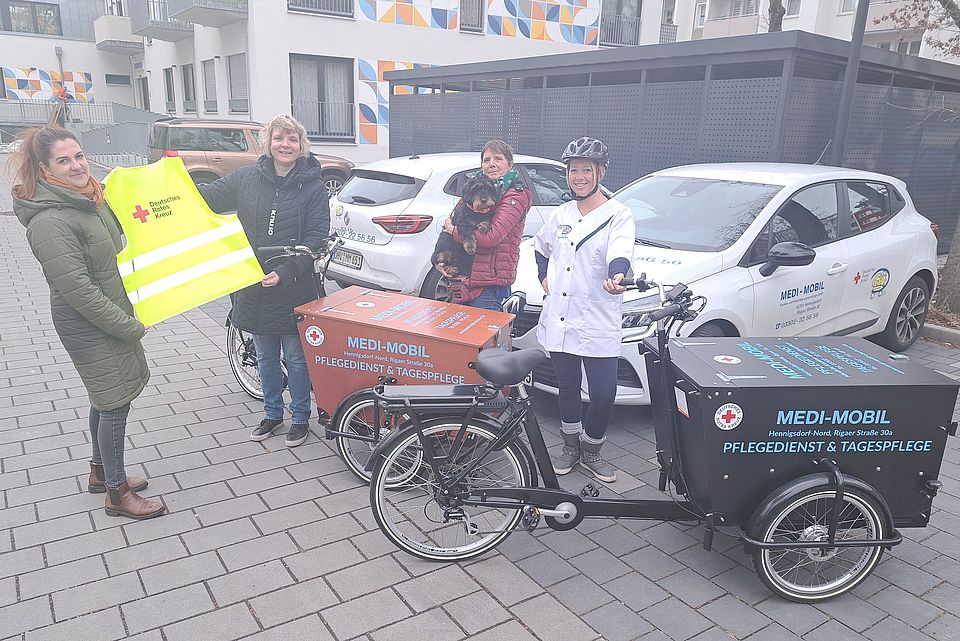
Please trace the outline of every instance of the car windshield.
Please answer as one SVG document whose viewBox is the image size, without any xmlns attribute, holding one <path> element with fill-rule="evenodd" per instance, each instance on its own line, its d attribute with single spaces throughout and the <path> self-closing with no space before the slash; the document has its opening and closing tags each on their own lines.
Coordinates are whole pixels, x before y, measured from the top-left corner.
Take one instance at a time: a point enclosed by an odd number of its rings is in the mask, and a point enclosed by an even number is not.
<svg viewBox="0 0 960 641">
<path fill-rule="evenodd" d="M 755 183 L 675 176 L 650 176 L 624 188 L 613 196 L 632 211 L 636 225 L 637 243 L 681 250 L 712 252 L 723 250 L 736 242 L 770 200 L 781 190 L 783 186 Z"/>
</svg>

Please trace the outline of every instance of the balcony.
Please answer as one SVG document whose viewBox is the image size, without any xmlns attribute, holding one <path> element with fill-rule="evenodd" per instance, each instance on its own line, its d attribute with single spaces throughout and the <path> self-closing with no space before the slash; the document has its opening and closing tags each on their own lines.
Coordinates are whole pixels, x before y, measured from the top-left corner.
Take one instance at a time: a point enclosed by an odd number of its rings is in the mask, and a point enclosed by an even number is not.
<svg viewBox="0 0 960 641">
<path fill-rule="evenodd" d="M 304 125 L 309 137 L 332 140 L 355 140 L 355 107 L 353 103 L 318 102 L 302 100 L 295 100 L 291 106 L 291 115 Z"/>
<path fill-rule="evenodd" d="M 659 40 L 660 43 L 671 43 L 676 42 L 677 38 L 678 26 L 674 24 L 661 24 Z"/>
<path fill-rule="evenodd" d="M 640 19 L 636 17 L 631 17 L 619 15 L 602 15 L 600 26 L 600 46 L 634 46 L 639 44 L 640 38 Z"/>
<path fill-rule="evenodd" d="M 212 27 L 223 27 L 247 19 L 248 11 L 248 0 L 167 0 L 169 7 L 169 13 L 172 18 L 186 22 Z"/>
<path fill-rule="evenodd" d="M 345 17 L 354 17 L 354 0 L 287 0 L 288 10 L 327 15 Z"/>
<path fill-rule="evenodd" d="M 94 33 L 97 50 L 124 55 L 132 55 L 143 52 L 142 37 L 133 35 L 129 18 L 120 16 L 108 15 L 102 15 L 94 21 Z"/>
<path fill-rule="evenodd" d="M 760 16 L 757 14 L 742 16 L 722 16 L 714 18 L 708 18 L 703 28 L 703 39 L 707 38 L 754 34 L 758 33 Z"/>
<path fill-rule="evenodd" d="M 193 37 L 193 24 L 170 17 L 167 0 L 134 0 L 127 5 L 130 15 L 131 28 L 134 34 L 144 37 L 172 42 L 176 42 Z"/>
</svg>

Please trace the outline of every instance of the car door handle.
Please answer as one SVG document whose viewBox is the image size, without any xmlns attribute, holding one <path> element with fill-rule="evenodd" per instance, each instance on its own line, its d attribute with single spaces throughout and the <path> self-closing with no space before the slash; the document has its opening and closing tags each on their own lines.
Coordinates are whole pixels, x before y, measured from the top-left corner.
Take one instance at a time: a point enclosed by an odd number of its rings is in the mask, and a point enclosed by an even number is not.
<svg viewBox="0 0 960 641">
<path fill-rule="evenodd" d="M 220 157 L 214 157 L 210 159 L 213 162 L 222 162 L 222 158 Z"/>
<path fill-rule="evenodd" d="M 832 275 L 840 273 L 846 270 L 849 264 L 836 263 L 830 268 L 825 272 L 829 275 Z"/>
</svg>

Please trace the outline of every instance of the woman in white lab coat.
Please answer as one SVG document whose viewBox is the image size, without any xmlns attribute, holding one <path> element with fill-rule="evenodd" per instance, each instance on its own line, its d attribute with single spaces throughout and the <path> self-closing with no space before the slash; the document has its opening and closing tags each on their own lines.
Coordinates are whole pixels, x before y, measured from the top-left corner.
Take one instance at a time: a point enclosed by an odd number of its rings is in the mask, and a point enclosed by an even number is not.
<svg viewBox="0 0 960 641">
<path fill-rule="evenodd" d="M 578 463 L 599 481 L 613 482 L 616 478 L 615 468 L 600 455 L 615 402 L 618 361 L 621 349 L 622 293 L 626 290 L 620 284 L 632 264 L 636 225 L 630 210 L 618 201 L 608 199 L 599 189 L 609 158 L 606 146 L 599 140 L 584 137 L 570 143 L 560 159 L 567 165 L 567 180 L 574 199 L 558 207 L 536 237 L 535 244 L 540 280 L 546 293 L 537 331 L 538 342 L 549 352 L 558 382 L 561 431 L 564 445 L 560 456 L 553 462 L 556 474 L 567 474 Z M 581 398 L 581 371 L 586 373 L 590 404 L 584 416 Z"/>
</svg>

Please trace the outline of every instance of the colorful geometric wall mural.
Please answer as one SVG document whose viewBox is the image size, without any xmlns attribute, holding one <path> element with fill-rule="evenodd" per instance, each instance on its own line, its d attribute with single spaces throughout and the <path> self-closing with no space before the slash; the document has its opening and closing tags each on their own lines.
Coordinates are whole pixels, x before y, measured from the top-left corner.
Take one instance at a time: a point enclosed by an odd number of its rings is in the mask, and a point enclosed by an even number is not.
<svg viewBox="0 0 960 641">
<path fill-rule="evenodd" d="M 459 0 L 358 0 L 360 17 L 376 22 L 442 29 L 448 30 L 458 28 L 457 15 L 459 7 Z"/>
<path fill-rule="evenodd" d="M 359 139 L 360 144 L 379 144 L 386 145 L 388 141 L 389 113 L 389 82 L 384 80 L 383 74 L 388 71 L 423 68 L 429 66 L 425 64 L 371 59 L 358 59 L 358 73 Z M 397 86 L 397 93 L 403 94 L 413 92 L 411 87 Z"/>
<path fill-rule="evenodd" d="M 34 68 L 0 67 L 7 99 L 16 100 L 56 100 L 55 95 L 61 86 L 65 88 L 72 102 L 94 102 L 92 75 L 86 72 L 70 71 L 65 71 L 61 80 L 59 71 Z"/>
<path fill-rule="evenodd" d="M 510 37 L 523 37 L 529 39 L 589 45 L 596 45 L 598 41 L 601 8 L 599 0 L 487 0 L 487 17 L 486 34 Z"/>
<path fill-rule="evenodd" d="M 484 0 L 486 4 L 486 19 L 485 32 L 490 35 L 589 45 L 596 45 L 598 41 L 601 6 L 601 0 Z M 376 22 L 451 30 L 458 29 L 459 0 L 357 0 L 359 8 L 358 18 Z"/>
</svg>

